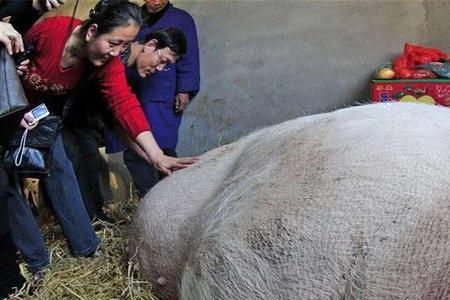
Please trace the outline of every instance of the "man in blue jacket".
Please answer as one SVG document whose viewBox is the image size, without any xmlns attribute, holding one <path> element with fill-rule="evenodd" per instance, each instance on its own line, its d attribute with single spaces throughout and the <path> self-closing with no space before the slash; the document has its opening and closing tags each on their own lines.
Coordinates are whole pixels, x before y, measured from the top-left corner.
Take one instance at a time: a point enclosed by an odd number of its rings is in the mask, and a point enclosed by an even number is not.
<svg viewBox="0 0 450 300">
<path fill-rule="evenodd" d="M 145 113 L 152 127 L 152 132 L 158 144 L 165 154 L 176 157 L 176 148 L 178 141 L 178 132 L 183 112 L 194 96 L 198 93 L 200 84 L 199 53 L 196 27 L 193 19 L 186 11 L 176 8 L 166 0 L 145 0 L 145 4 L 142 8 L 145 22 L 138 35 L 138 40 L 152 31 L 169 27 L 179 28 L 185 35 L 187 42 L 187 53 L 174 64 L 170 64 L 163 70 L 145 78 L 140 78 L 133 68 L 127 69 L 127 77 L 129 82 L 141 103 Z M 141 197 L 162 178 L 162 174 L 158 174 L 155 170 L 132 150 L 126 149 L 124 153 L 124 161 L 132 176 Z M 125 149 L 113 137 L 107 136 L 107 153 L 119 152 Z"/>
</svg>

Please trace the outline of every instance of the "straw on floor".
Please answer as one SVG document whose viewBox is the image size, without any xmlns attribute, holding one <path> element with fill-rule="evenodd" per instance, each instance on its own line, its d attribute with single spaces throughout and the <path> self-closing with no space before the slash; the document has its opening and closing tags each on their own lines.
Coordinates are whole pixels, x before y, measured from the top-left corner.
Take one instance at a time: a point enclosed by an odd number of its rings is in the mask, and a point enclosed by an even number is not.
<svg viewBox="0 0 450 300">
<path fill-rule="evenodd" d="M 72 258 L 63 234 L 59 226 L 54 221 L 44 226 L 43 231 L 51 253 L 52 265 L 51 269 L 40 286 L 32 287 L 28 282 L 18 291 L 8 299 L 23 299 L 56 300 L 65 299 L 90 300 L 94 299 L 99 300 L 124 299 L 137 300 L 152 300 L 156 299 L 151 290 L 151 285 L 147 282 L 139 280 L 132 267 L 126 250 L 129 225 L 133 214 L 137 206 L 138 198 L 131 196 L 128 200 L 118 203 L 111 203 L 108 207 L 108 215 L 115 220 L 114 224 L 98 221 L 94 223 L 97 233 L 102 240 L 100 256 L 93 258 Z M 30 277 L 22 263 L 22 269 L 26 277 Z"/>
</svg>

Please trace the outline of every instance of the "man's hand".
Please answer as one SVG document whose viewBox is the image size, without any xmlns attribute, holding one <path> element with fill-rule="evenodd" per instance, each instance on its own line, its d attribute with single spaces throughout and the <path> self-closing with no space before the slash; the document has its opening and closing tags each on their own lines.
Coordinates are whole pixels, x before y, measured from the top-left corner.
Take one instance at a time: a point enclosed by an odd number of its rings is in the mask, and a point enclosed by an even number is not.
<svg viewBox="0 0 450 300">
<path fill-rule="evenodd" d="M 16 31 L 11 24 L 4 22 L 0 22 L 0 43 L 4 44 L 9 54 L 12 55 L 13 53 L 17 53 L 23 51 L 24 51 L 24 47 L 22 38 L 21 34 Z"/>
<path fill-rule="evenodd" d="M 28 64 L 31 62 L 29 61 L 31 60 L 27 59 L 23 61 L 22 61 L 18 67 L 17 68 L 17 72 L 19 76 L 22 76 L 28 69 Z"/>
<path fill-rule="evenodd" d="M 67 1 L 65 0 L 33 0 L 32 4 L 34 9 L 40 12 L 44 12 L 49 11 L 55 8 L 58 8 L 60 5 L 65 3 Z"/>
<path fill-rule="evenodd" d="M 190 99 L 190 97 L 189 93 L 178 93 L 175 98 L 175 104 L 174 106 L 175 114 L 179 114 L 183 112 L 187 107 L 189 103 Z"/>
</svg>

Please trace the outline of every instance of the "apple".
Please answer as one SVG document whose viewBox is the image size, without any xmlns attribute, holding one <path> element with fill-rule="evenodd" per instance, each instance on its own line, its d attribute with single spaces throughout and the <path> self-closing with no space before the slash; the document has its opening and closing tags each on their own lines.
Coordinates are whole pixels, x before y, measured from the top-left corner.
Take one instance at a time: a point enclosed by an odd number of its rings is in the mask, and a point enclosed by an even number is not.
<svg viewBox="0 0 450 300">
<path fill-rule="evenodd" d="M 378 70 L 377 74 L 377 78 L 382 79 L 391 79 L 395 77 L 395 73 L 392 68 L 385 67 Z"/>
<path fill-rule="evenodd" d="M 399 102 L 412 102 L 416 103 L 418 102 L 416 97 L 415 97 L 411 95 L 407 95 L 403 96 L 402 98 L 400 98 Z"/>
<path fill-rule="evenodd" d="M 432 97 L 428 95 L 426 95 L 419 97 L 417 100 L 418 102 L 426 104 L 435 105 L 435 101 Z"/>
</svg>

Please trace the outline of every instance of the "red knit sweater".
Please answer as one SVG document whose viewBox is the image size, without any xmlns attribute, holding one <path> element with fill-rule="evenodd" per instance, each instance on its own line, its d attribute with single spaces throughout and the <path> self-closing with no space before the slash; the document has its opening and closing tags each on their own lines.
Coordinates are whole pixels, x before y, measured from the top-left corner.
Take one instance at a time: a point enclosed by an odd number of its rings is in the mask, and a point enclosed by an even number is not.
<svg viewBox="0 0 450 300">
<path fill-rule="evenodd" d="M 81 76 L 91 76 L 98 84 L 107 106 L 114 116 L 134 140 L 140 132 L 151 130 L 138 100 L 129 87 L 126 78 L 125 69 L 118 56 L 99 68 L 92 65 L 93 70 L 92 74 L 83 74 L 84 70 L 90 63 L 87 59 L 78 65 L 65 69 L 61 69 L 60 64 L 65 44 L 68 38 L 68 31 L 71 17 L 50 17 L 32 27 L 24 37 L 25 43 L 33 45 L 35 51 L 27 72 L 21 79 L 28 99 L 31 103 L 42 101 L 51 96 L 64 95 L 71 91 L 80 80 Z M 79 25 L 82 21 L 75 19 L 72 27 Z"/>
</svg>

